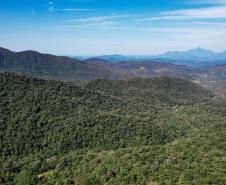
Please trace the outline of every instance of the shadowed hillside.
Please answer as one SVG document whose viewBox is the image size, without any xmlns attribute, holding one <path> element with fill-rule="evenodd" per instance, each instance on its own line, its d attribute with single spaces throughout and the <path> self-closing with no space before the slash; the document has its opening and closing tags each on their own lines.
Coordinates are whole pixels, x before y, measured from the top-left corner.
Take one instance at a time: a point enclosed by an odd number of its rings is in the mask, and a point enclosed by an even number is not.
<svg viewBox="0 0 226 185">
<path fill-rule="evenodd" d="M 111 71 L 101 66 L 94 64 L 90 64 L 86 63 L 67 57 L 56 56 L 47 54 L 42 54 L 34 51 L 14 52 L 8 50 L 0 47 L 0 71 L 11 72 L 19 74 L 49 79 L 68 80 L 72 81 L 77 80 L 77 81 L 82 80 L 89 80 L 98 78 L 102 78 L 115 79 L 120 78 L 119 74 L 111 72 Z"/>
</svg>

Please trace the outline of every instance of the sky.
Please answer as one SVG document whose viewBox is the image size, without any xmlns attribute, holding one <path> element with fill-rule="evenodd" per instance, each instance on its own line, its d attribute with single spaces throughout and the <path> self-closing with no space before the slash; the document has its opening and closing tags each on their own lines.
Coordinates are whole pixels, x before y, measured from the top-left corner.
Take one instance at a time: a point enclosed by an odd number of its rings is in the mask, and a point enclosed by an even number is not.
<svg viewBox="0 0 226 185">
<path fill-rule="evenodd" d="M 15 51 L 30 50 L 35 50 L 40 52 L 61 55 L 79 56 L 115 54 L 132 55 L 152 55 L 177 50 L 181 51 L 199 47 L 219 52 L 226 50 L 226 0 L 0 0 L 0 47 L 4 47 Z"/>
</svg>

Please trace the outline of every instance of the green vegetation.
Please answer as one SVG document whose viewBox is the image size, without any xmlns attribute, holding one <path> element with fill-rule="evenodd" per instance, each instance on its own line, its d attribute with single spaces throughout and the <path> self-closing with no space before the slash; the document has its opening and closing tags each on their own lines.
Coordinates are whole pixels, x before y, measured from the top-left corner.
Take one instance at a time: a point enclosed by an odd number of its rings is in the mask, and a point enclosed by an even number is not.
<svg viewBox="0 0 226 185">
<path fill-rule="evenodd" d="M 225 101 L 216 99 L 210 92 L 188 81 L 174 78 L 136 79 L 124 81 L 95 80 L 81 86 L 77 86 L 72 83 L 68 83 L 30 78 L 3 73 L 0 78 L 0 184 L 46 184 L 50 185 L 55 184 L 99 185 L 104 184 L 139 184 L 150 185 L 163 184 L 172 185 L 179 184 L 184 185 L 209 184 L 222 185 L 226 183 L 226 105 Z"/>
<path fill-rule="evenodd" d="M 0 72 L 9 72 L 19 74 L 47 79 L 52 79 L 69 81 L 77 81 L 90 80 L 103 77 L 109 79 L 116 79 L 124 77 L 103 67 L 98 65 L 84 62 L 67 57 L 50 55 L 48 54 L 43 54 L 35 51 L 13 52 L 9 50 L 0 47 Z"/>
</svg>

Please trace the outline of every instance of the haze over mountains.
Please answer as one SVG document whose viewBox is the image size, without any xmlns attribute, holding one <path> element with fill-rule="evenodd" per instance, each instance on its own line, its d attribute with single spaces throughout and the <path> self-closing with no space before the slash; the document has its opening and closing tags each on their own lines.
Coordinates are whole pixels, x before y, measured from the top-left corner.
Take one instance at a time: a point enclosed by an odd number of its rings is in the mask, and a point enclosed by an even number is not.
<svg viewBox="0 0 226 185">
<path fill-rule="evenodd" d="M 225 67 L 226 60 L 223 60 L 224 53 L 220 54 L 214 54 L 213 52 L 201 49 L 197 49 L 186 52 L 181 52 L 169 53 L 161 56 L 167 56 L 172 59 L 158 59 L 140 60 L 131 59 L 125 60 L 128 58 L 115 55 L 114 61 L 106 60 L 107 57 L 101 58 L 92 58 L 84 60 L 79 60 L 63 56 L 56 56 L 47 54 L 43 54 L 35 51 L 14 52 L 0 47 L 0 71 L 7 72 L 11 72 L 19 74 L 27 75 L 49 79 L 67 80 L 72 81 L 90 80 L 98 78 L 115 79 L 125 79 L 139 77 L 145 78 L 165 76 L 194 80 L 207 79 L 226 79 L 226 74 Z M 217 60 L 209 60 L 214 55 L 221 55 L 222 59 L 221 61 Z M 183 58 L 191 56 L 189 60 L 172 60 L 176 58 Z M 115 58 L 119 58 L 117 62 L 115 62 Z M 207 55 L 209 61 L 203 60 L 207 59 Z M 197 60 L 198 57 L 203 59 L 198 60 Z"/>
<path fill-rule="evenodd" d="M 182 64 L 192 66 L 203 66 L 221 64 L 226 62 L 226 51 L 219 53 L 218 53 L 208 50 L 200 48 L 195 48 L 197 49 L 193 49 L 186 51 L 177 51 L 169 52 L 162 54 L 158 55 L 142 56 L 136 55 L 138 56 L 126 56 L 120 55 L 114 54 L 116 55 L 107 55 L 96 57 L 98 58 L 111 61 L 113 62 L 126 61 L 131 60 L 129 61 L 140 60 L 151 60 L 149 59 L 162 60 L 169 61 L 176 64 Z"/>
<path fill-rule="evenodd" d="M 153 57 L 156 57 L 175 60 L 192 60 L 190 59 L 197 60 L 205 61 L 216 60 L 225 60 L 226 55 L 226 51 L 219 53 L 213 52 L 213 51 L 200 48 L 195 48 L 197 49 L 193 49 L 186 51 L 182 52 L 178 51 L 173 52 L 169 52 L 161 55 L 155 56 Z"/>
</svg>

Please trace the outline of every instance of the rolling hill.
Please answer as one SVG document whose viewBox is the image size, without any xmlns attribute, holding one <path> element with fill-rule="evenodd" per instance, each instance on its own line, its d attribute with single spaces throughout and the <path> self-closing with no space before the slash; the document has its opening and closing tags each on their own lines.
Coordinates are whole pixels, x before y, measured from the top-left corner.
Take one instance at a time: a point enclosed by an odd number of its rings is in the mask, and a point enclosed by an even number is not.
<svg viewBox="0 0 226 185">
<path fill-rule="evenodd" d="M 204 72 L 204 70 L 195 69 L 182 65 L 176 65 L 171 63 L 163 62 L 157 62 L 153 60 L 139 61 L 129 61 L 117 62 L 117 63 L 97 58 L 92 58 L 85 61 L 86 62 L 93 64 L 101 65 L 109 70 L 117 72 L 123 75 L 127 78 L 134 78 L 139 77 L 143 78 L 164 77 L 173 77 L 192 80 L 190 79 L 195 79 L 200 72 Z"/>
<path fill-rule="evenodd" d="M 19 74 L 50 79 L 67 80 L 71 81 L 78 80 L 76 81 L 83 80 L 90 80 L 98 78 L 118 79 L 120 75 L 116 73 L 116 74 L 112 72 L 101 66 L 94 64 L 89 64 L 67 57 L 56 56 L 47 54 L 42 54 L 35 51 L 13 52 L 3 48 L 0 48 L 0 71 L 5 72 L 11 72 Z"/>
<path fill-rule="evenodd" d="M 142 184 L 225 184 L 224 172 L 225 168 L 225 120 L 226 116 L 225 101 L 216 99 L 210 92 L 189 81 L 176 78 L 169 78 L 165 77 L 149 79 L 114 80 L 98 79 L 79 86 L 69 82 L 63 82 L 33 78 L 6 73 L 0 73 L 0 139 L 0 184 L 75 184 L 79 185 L 104 184 Z"/>
<path fill-rule="evenodd" d="M 33 132 L 31 136 L 25 132 L 29 137 L 22 136 L 18 139 L 16 134 L 11 139 L 15 139 L 14 143 L 18 142 L 17 149 L 12 145 L 12 150 L 10 147 L 11 140 L 7 142 L 6 137 L 3 141 L 0 153 L 10 156 L 14 154 L 18 155 L 31 152 L 35 149 L 41 151 L 51 147 L 43 143 L 45 139 L 42 137 L 48 137 L 51 131 L 53 138 L 49 140 L 57 139 L 53 143 L 58 143 L 61 139 L 56 136 L 63 137 L 66 131 L 71 136 L 80 138 L 80 140 L 76 140 L 62 144 L 63 147 L 68 147 L 72 149 L 77 149 L 87 147 L 96 147 L 94 138 L 86 140 L 83 144 L 82 131 L 88 132 L 83 136 L 89 136 L 94 137 L 92 127 L 97 127 L 97 124 L 100 124 L 98 133 L 106 134 L 108 130 L 116 126 L 115 133 L 120 133 L 120 128 L 127 125 L 126 120 L 122 121 L 124 113 L 130 116 L 137 113 L 141 122 L 143 120 L 135 110 L 142 109 L 147 106 L 151 113 L 159 110 L 156 106 L 163 109 L 179 104 L 186 105 L 193 104 L 197 102 L 204 102 L 212 97 L 210 92 L 188 81 L 170 78 L 142 79 L 138 79 L 122 81 L 96 80 L 82 86 L 76 86 L 71 83 L 66 83 L 54 81 L 48 81 L 17 76 L 3 73 L 1 76 L 1 104 L 3 120 L 2 126 L 6 126 L 5 129 L 13 129 L 15 125 L 21 131 L 25 128 L 35 131 L 37 126 L 40 133 Z M 101 142 L 108 147 L 114 145 L 113 138 L 105 138 L 110 141 L 103 141 L 103 137 L 98 136 L 97 142 Z M 114 118 L 112 126 L 104 123 L 104 119 L 110 119 L 111 113 Z M 59 127 L 62 133 L 52 133 L 51 129 L 54 129 Z M 135 124 L 130 126 L 131 132 L 134 132 L 132 126 L 139 126 Z M 126 137 L 124 145 L 132 145 L 132 143 L 127 143 Z M 75 127 L 71 130 L 63 129 L 67 127 Z M 119 147 L 120 143 L 115 142 L 115 147 Z M 114 116 L 114 111 L 118 112 L 119 116 Z M 132 103 L 137 101 L 137 106 Z M 14 117 L 8 117 L 10 113 Z M 75 120 L 79 116 L 81 120 Z M 58 148 L 52 148 L 53 152 Z M 138 106 L 143 103 L 143 107 Z M 90 127 L 90 131 L 85 127 Z M 155 141 L 158 143 L 165 141 Z M 192 95 L 187 96 L 188 92 Z M 61 122 L 66 124 L 59 125 Z M 9 127 L 10 123 L 14 124 Z M 47 132 L 45 136 L 45 128 Z M 134 137 L 131 133 L 130 137 Z M 22 143 L 26 144 L 23 147 Z M 150 115 L 151 117 L 157 115 Z M 154 140 L 158 139 L 153 137 Z M 120 137 L 124 137 L 122 134 Z M 150 138 L 149 142 L 152 142 Z"/>
</svg>

